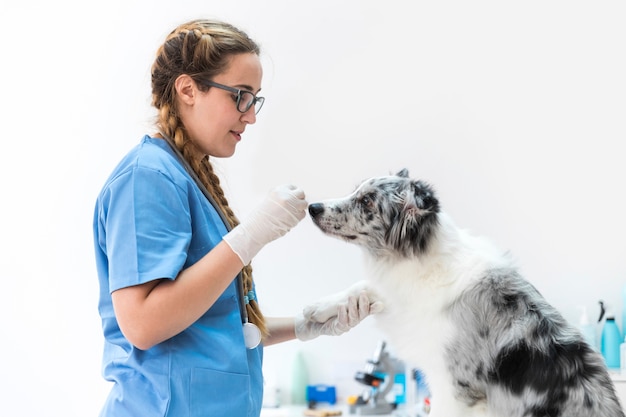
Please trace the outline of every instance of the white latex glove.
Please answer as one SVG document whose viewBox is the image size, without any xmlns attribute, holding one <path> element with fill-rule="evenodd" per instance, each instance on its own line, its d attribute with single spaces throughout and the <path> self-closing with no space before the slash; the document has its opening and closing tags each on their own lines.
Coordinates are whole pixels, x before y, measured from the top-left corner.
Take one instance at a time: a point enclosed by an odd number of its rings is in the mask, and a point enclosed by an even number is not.
<svg viewBox="0 0 626 417">
<path fill-rule="evenodd" d="M 304 218 L 308 204 L 306 200 L 304 191 L 292 185 L 277 186 L 247 218 L 222 238 L 239 257 L 244 265 L 248 265 L 252 259 L 264 245 L 282 236 Z"/>
<path fill-rule="evenodd" d="M 298 339 L 304 341 L 313 339 L 321 335 L 338 336 L 353 328 L 369 315 L 383 311 L 384 305 L 376 293 L 363 282 L 359 282 L 346 290 L 324 298 L 304 308 L 302 313 L 295 317 L 295 334 Z"/>
</svg>

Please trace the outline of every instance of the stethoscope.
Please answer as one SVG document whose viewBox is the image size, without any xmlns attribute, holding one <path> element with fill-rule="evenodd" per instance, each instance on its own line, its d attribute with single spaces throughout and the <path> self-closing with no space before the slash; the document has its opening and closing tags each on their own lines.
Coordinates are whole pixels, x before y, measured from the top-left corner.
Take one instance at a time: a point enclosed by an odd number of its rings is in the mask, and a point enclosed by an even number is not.
<svg viewBox="0 0 626 417">
<path fill-rule="evenodd" d="M 249 349 L 254 349 L 260 344 L 262 337 L 260 329 L 254 324 L 249 322 L 246 306 L 249 301 L 250 294 L 244 296 L 243 279 L 241 271 L 236 277 L 237 285 L 238 301 L 240 312 L 242 319 L 242 327 L 245 346 Z M 219 207 L 213 197 L 199 179 L 189 164 L 170 138 L 164 134 L 160 133 L 166 142 L 174 152 L 181 164 L 197 185 L 201 191 L 218 214 L 228 231 L 233 230 L 229 222 L 225 215 Z"/>
</svg>

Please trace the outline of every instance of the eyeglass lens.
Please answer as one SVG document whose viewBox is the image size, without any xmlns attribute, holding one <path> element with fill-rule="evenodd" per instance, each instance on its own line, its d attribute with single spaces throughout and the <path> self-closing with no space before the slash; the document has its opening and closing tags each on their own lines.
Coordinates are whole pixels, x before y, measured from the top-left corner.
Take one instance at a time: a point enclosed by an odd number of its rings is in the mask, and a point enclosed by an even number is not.
<svg viewBox="0 0 626 417">
<path fill-rule="evenodd" d="M 255 109 L 255 114 L 259 112 L 262 106 L 264 101 L 264 97 L 255 97 L 252 93 L 245 91 L 241 91 L 238 102 L 238 111 L 245 113 L 254 105 Z"/>
</svg>

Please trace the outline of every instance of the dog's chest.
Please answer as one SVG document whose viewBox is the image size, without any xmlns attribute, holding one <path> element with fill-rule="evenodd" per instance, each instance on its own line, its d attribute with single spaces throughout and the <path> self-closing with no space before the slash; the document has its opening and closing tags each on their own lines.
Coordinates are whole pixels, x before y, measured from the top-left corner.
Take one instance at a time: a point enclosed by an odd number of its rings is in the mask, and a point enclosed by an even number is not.
<svg viewBox="0 0 626 417">
<path fill-rule="evenodd" d="M 446 298 L 440 293 L 427 288 L 396 286 L 378 282 L 373 284 L 381 295 L 385 304 L 385 312 L 376 315 L 377 325 L 388 338 L 390 343 L 398 352 L 402 358 L 417 365 L 440 358 L 443 351 L 443 347 L 453 333 L 453 325 L 445 312 Z"/>
<path fill-rule="evenodd" d="M 420 274 L 416 271 L 419 267 L 409 262 L 391 266 L 374 268 L 370 268 L 369 282 L 383 298 L 391 315 L 396 316 L 412 317 L 417 323 L 422 322 L 427 323 L 442 315 L 444 310 L 451 302 L 454 296 L 450 286 L 443 285 L 431 276 Z"/>
</svg>

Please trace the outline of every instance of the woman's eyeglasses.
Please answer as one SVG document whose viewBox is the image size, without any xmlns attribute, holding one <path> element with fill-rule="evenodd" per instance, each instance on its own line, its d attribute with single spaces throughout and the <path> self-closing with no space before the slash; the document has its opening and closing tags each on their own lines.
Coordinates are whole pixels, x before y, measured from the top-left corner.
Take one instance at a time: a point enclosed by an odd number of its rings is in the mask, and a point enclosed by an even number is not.
<svg viewBox="0 0 626 417">
<path fill-rule="evenodd" d="M 236 94 L 236 104 L 237 110 L 241 113 L 246 113 L 253 105 L 254 107 L 255 114 L 258 114 L 263 105 L 264 101 L 264 97 L 257 97 L 251 92 L 239 89 L 210 81 L 206 80 L 198 80 L 201 84 L 218 88 Z"/>
</svg>

